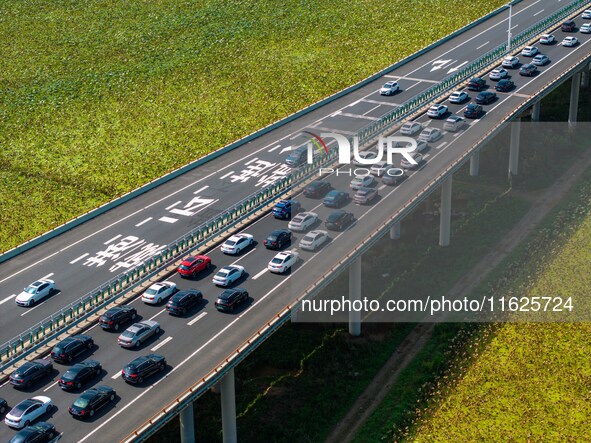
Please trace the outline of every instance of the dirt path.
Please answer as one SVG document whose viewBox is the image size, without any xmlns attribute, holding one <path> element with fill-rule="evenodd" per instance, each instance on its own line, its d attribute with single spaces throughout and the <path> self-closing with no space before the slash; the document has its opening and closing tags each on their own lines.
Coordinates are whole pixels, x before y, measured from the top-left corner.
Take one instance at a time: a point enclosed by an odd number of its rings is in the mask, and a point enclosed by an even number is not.
<svg viewBox="0 0 591 443">
<path fill-rule="evenodd" d="M 475 287 L 521 242 L 536 229 L 542 220 L 565 196 L 575 182 L 591 164 L 591 151 L 588 151 L 570 168 L 559 178 L 553 186 L 533 200 L 532 207 L 516 226 L 512 229 L 495 248 L 483 258 L 450 289 L 448 296 L 456 298 L 465 296 Z M 352 440 L 360 428 L 381 402 L 400 374 L 415 357 L 431 336 L 433 329 L 433 324 L 418 324 L 385 364 L 366 389 L 353 405 L 347 414 L 336 426 L 327 439 L 326 443 L 347 443 Z"/>
</svg>

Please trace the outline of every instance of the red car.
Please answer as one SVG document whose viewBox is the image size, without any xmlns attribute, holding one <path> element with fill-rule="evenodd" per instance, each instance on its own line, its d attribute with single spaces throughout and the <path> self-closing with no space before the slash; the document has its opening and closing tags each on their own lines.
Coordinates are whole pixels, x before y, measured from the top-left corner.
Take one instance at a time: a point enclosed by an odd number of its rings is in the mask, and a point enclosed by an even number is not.
<svg viewBox="0 0 591 443">
<path fill-rule="evenodd" d="M 208 256 L 200 255 L 187 257 L 178 268 L 178 272 L 181 277 L 194 277 L 197 273 L 210 267 L 211 265 L 211 260 Z"/>
</svg>

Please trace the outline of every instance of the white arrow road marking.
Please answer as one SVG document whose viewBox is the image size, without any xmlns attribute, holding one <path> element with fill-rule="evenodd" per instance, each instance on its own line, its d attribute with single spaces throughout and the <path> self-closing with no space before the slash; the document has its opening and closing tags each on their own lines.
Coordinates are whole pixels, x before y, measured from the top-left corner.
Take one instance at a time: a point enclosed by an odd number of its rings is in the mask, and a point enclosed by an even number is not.
<svg viewBox="0 0 591 443">
<path fill-rule="evenodd" d="M 292 150 L 292 146 L 291 145 L 287 147 L 282 149 L 280 152 L 280 154 L 283 154 L 284 152 Z"/>
<path fill-rule="evenodd" d="M 430 71 L 432 72 L 443 68 L 445 66 L 455 62 L 458 60 L 453 60 L 449 59 L 447 60 L 437 60 L 433 62 L 432 61 L 432 66 L 433 66 Z"/>
<path fill-rule="evenodd" d="M 464 62 L 448 70 L 448 74 L 459 70 L 460 68 L 468 63 L 468 61 L 464 61 Z M 489 43 L 490 42 L 487 42 L 481 46 L 482 47 Z M 480 47 L 479 48 L 476 49 L 479 49 Z"/>
</svg>

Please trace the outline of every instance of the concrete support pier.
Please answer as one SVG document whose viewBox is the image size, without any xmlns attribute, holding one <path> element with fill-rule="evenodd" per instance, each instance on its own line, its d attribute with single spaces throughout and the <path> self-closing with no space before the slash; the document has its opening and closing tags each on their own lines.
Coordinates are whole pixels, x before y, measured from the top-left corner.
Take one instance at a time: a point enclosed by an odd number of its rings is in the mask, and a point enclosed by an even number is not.
<svg viewBox="0 0 591 443">
<path fill-rule="evenodd" d="M 517 175 L 518 171 L 519 147 L 520 134 L 521 124 L 521 120 L 522 119 L 518 118 L 511 123 L 510 149 L 509 158 L 509 167 L 508 169 L 509 177 Z"/>
<path fill-rule="evenodd" d="M 357 300 L 361 300 L 361 257 L 359 257 L 354 260 L 349 267 L 349 299 L 352 305 Z M 351 309 L 349 312 L 349 333 L 353 336 L 361 336 L 361 311 Z"/>
<path fill-rule="evenodd" d="M 478 176 L 479 174 L 479 151 L 475 151 L 472 155 L 470 159 L 470 176 Z"/>
<path fill-rule="evenodd" d="M 194 418 L 193 407 L 193 403 L 191 403 L 183 409 L 179 414 L 180 424 L 181 443 L 195 443 Z"/>
<path fill-rule="evenodd" d="M 569 128 L 574 129 L 576 126 L 578 110 L 579 95 L 581 80 L 581 73 L 579 72 L 573 75 L 571 83 L 571 88 L 569 110 L 569 115 L 568 120 Z"/>
<path fill-rule="evenodd" d="M 440 231 L 439 246 L 448 246 L 450 243 L 451 223 L 452 183 L 452 175 L 443 182 L 441 189 L 440 221 Z"/>
<path fill-rule="evenodd" d="M 538 122 L 540 121 L 541 101 L 537 101 L 534 105 L 533 104 L 531 118 L 532 122 Z"/>
<path fill-rule="evenodd" d="M 391 227 L 390 232 L 390 239 L 395 240 L 400 239 L 401 235 L 401 229 L 400 222 L 397 222 Z"/>
<path fill-rule="evenodd" d="M 234 369 L 232 368 L 220 381 L 221 398 L 222 418 L 223 442 L 226 443 L 237 443 L 236 413 L 235 398 L 235 388 Z"/>
</svg>

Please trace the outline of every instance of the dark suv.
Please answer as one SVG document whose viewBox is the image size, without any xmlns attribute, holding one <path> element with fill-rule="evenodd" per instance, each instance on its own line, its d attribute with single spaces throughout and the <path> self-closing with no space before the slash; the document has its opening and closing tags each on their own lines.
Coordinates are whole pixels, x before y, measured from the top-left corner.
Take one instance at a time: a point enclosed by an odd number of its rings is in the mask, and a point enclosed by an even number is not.
<svg viewBox="0 0 591 443">
<path fill-rule="evenodd" d="M 10 383 L 16 388 L 30 388 L 34 383 L 40 379 L 51 376 L 53 369 L 51 361 L 47 359 L 40 359 L 29 362 L 27 362 L 22 365 L 11 374 L 9 378 Z"/>
<path fill-rule="evenodd" d="M 478 77 L 470 80 L 468 84 L 468 89 L 472 91 L 479 91 L 483 90 L 486 86 L 486 81 L 483 79 Z"/>
<path fill-rule="evenodd" d="M 479 117 L 482 112 L 483 109 L 481 105 L 473 103 L 469 103 L 464 111 L 464 115 L 466 118 L 470 118 L 475 119 Z"/>
<path fill-rule="evenodd" d="M 227 289 L 220 294 L 215 302 L 215 306 L 218 311 L 233 311 L 237 305 L 248 300 L 249 294 L 245 289 L 241 288 L 234 288 L 230 289 Z"/>
<path fill-rule="evenodd" d="M 285 163 L 289 166 L 293 168 L 297 167 L 301 165 L 307 161 L 307 146 L 302 146 L 292 151 L 286 158 Z"/>
<path fill-rule="evenodd" d="M 130 362 L 122 371 L 122 377 L 126 382 L 141 384 L 144 380 L 144 379 L 157 372 L 166 370 L 166 361 L 164 356 L 156 354 L 149 354 L 149 355 L 137 358 Z"/>
<path fill-rule="evenodd" d="M 75 335 L 64 339 L 55 346 L 54 347 L 51 352 L 51 357 L 58 362 L 71 362 L 73 358 L 87 350 L 93 349 L 94 343 L 92 337 L 85 335 Z"/>
<path fill-rule="evenodd" d="M 321 198 L 325 196 L 332 188 L 329 182 L 322 180 L 315 180 L 307 186 L 304 190 L 304 196 L 312 198 Z"/>
<path fill-rule="evenodd" d="M 167 312 L 172 315 L 183 315 L 187 312 L 193 307 L 201 303 L 203 299 L 203 295 L 201 291 L 193 289 L 190 290 L 178 292 L 169 300 L 166 306 Z"/>
<path fill-rule="evenodd" d="M 292 214 L 296 214 L 301 210 L 301 206 L 299 202 L 295 200 L 280 200 L 274 207 L 272 211 L 273 217 L 281 219 L 291 219 Z"/>
<path fill-rule="evenodd" d="M 115 307 L 110 309 L 100 316 L 99 321 L 99 325 L 104 329 L 112 329 L 118 331 L 121 325 L 125 324 L 131 321 L 134 321 L 137 315 L 137 310 L 133 307 L 127 305 Z"/>
<path fill-rule="evenodd" d="M 282 229 L 280 230 L 276 230 L 272 231 L 264 241 L 264 246 L 268 249 L 280 249 L 291 242 L 292 234 L 289 230 Z"/>
<path fill-rule="evenodd" d="M 574 32 L 576 29 L 576 25 L 574 21 L 572 20 L 568 20 L 564 22 L 563 22 L 561 26 L 561 30 L 564 32 Z"/>
</svg>

